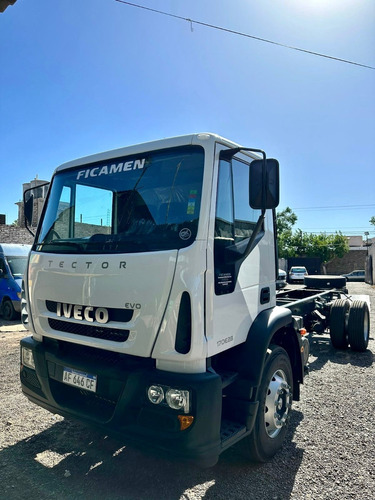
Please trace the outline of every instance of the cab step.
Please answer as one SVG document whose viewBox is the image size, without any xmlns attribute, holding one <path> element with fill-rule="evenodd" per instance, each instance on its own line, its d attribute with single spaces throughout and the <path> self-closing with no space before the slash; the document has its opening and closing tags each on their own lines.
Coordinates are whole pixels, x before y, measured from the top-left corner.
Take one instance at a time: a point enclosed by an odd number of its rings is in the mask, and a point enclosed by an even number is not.
<svg viewBox="0 0 375 500">
<path fill-rule="evenodd" d="M 246 431 L 246 426 L 243 424 L 229 420 L 223 419 L 221 423 L 221 432 L 220 432 L 222 447 L 226 448 L 230 446 L 241 439 L 245 435 Z"/>
<path fill-rule="evenodd" d="M 217 372 L 220 377 L 221 377 L 222 383 L 222 388 L 224 388 L 228 386 L 234 382 L 239 376 L 238 372 L 224 371 Z"/>
</svg>

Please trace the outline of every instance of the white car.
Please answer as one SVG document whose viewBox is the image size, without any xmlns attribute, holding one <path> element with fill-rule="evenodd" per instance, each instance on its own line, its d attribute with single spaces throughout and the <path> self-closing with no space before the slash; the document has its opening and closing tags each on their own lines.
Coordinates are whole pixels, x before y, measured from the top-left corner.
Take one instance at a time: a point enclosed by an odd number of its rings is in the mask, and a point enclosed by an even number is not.
<svg viewBox="0 0 375 500">
<path fill-rule="evenodd" d="M 278 276 L 276 280 L 276 289 L 280 289 L 285 287 L 287 284 L 287 279 L 286 281 L 287 275 L 287 274 L 284 270 L 280 269 L 278 271 Z"/>
<path fill-rule="evenodd" d="M 308 273 L 306 267 L 302 266 L 292 266 L 289 271 L 289 281 L 290 283 L 297 282 L 302 282 L 304 281 L 304 277 L 308 275 Z"/>
</svg>

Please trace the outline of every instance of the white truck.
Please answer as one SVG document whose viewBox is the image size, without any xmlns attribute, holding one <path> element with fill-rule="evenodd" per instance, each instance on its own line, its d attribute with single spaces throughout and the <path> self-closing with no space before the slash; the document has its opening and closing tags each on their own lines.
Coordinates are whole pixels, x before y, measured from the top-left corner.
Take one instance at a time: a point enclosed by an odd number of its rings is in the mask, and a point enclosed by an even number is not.
<svg viewBox="0 0 375 500">
<path fill-rule="evenodd" d="M 320 333 L 327 328 L 333 310 L 335 341 L 363 351 L 368 343 L 369 316 L 366 302 L 349 303 L 339 278 L 338 289 L 317 291 L 313 285 L 303 295 L 293 296 L 293 291 L 281 292 L 277 303 L 275 282 L 278 272 L 274 213 L 279 194 L 279 170 L 277 160 L 267 159 L 263 151 L 243 147 L 216 135 L 204 133 L 156 141 L 98 154 L 64 164 L 54 172 L 24 278 L 22 318 L 31 335 L 21 341 L 21 389 L 31 401 L 55 413 L 92 424 L 132 445 L 209 466 L 215 465 L 222 451 L 242 439 L 250 460 L 267 461 L 282 447 L 293 398 L 298 401 L 308 359 L 307 329 Z M 25 202 L 25 217 L 31 221 L 32 195 Z M 318 281 L 319 287 L 327 288 L 328 282 Z"/>
</svg>

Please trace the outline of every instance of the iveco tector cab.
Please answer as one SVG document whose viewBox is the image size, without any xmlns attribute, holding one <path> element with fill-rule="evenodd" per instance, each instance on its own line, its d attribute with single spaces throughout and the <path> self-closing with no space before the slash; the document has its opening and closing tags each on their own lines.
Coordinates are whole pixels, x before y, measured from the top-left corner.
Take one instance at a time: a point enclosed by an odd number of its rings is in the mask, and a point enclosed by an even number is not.
<svg viewBox="0 0 375 500">
<path fill-rule="evenodd" d="M 204 133 L 151 142 L 90 156 L 60 166 L 54 173 L 30 255 L 24 288 L 23 321 L 33 336 L 21 340 L 21 389 L 31 401 L 55 413 L 80 419 L 137 446 L 207 465 L 216 463 L 221 452 L 244 438 L 250 458 L 267 461 L 281 447 L 293 399 L 298 399 L 306 361 L 306 343 L 295 329 L 291 310 L 276 306 L 275 283 L 278 271 L 275 242 L 275 208 L 278 203 L 278 163 L 258 149 L 246 148 L 213 134 Z M 33 198 L 29 193 L 24 213 L 29 213 Z"/>
<path fill-rule="evenodd" d="M 24 272 L 26 268 L 28 254 L 32 245 L 2 243 L 0 246 L 0 312 L 4 320 L 13 320 L 20 313 L 21 307 L 21 285 Z"/>
</svg>

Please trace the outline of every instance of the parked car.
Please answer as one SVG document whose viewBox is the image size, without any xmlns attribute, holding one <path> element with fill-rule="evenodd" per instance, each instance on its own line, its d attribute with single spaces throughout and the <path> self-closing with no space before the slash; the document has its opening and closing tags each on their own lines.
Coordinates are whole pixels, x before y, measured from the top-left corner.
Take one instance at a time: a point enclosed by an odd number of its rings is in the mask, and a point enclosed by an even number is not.
<svg viewBox="0 0 375 500">
<path fill-rule="evenodd" d="M 289 282 L 291 283 L 298 282 L 302 282 L 304 281 L 304 277 L 308 275 L 308 272 L 305 266 L 292 266 L 289 271 Z"/>
<path fill-rule="evenodd" d="M 276 282 L 276 289 L 280 289 L 285 287 L 287 284 L 287 274 L 284 270 L 280 269 L 278 271 L 278 276 Z"/>
<path fill-rule="evenodd" d="M 21 285 L 24 272 L 26 268 L 28 254 L 32 245 L 16 244 L 0 244 L 0 313 L 5 321 L 13 320 L 21 310 Z"/>
<path fill-rule="evenodd" d="M 357 281 L 355 282 L 365 281 L 365 270 L 355 270 L 350 273 L 346 274 L 343 274 L 343 276 L 345 276 L 348 282 L 349 281 Z"/>
</svg>

